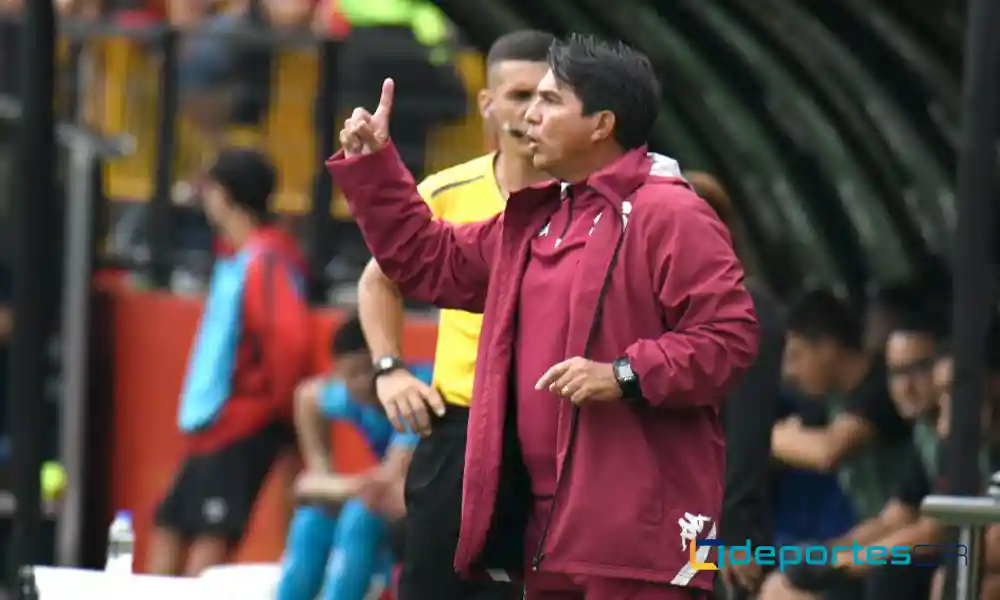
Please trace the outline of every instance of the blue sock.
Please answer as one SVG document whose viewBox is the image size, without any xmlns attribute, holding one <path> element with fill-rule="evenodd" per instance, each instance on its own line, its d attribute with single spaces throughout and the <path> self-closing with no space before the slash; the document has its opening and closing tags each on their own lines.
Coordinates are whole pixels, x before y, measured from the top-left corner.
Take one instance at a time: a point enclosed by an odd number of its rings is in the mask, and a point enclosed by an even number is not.
<svg viewBox="0 0 1000 600">
<path fill-rule="evenodd" d="M 314 600 L 322 587 L 324 572 L 337 531 L 338 519 L 323 509 L 308 506 L 296 509 L 290 524 L 283 561 L 281 578 L 277 588 L 275 600 Z"/>
<path fill-rule="evenodd" d="M 360 500 L 352 500 L 345 504 L 341 512 L 335 538 L 333 550 L 330 555 L 322 595 L 322 600 L 363 600 L 368 591 L 373 576 L 378 568 L 384 564 L 380 559 L 384 551 L 386 532 L 386 525 L 382 517 L 372 512 Z"/>
</svg>

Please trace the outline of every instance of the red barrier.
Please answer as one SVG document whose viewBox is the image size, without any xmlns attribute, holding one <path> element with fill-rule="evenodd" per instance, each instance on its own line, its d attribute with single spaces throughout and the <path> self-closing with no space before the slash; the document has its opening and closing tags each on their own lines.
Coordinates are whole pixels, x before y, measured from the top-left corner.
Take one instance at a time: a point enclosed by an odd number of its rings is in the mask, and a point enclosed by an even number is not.
<svg viewBox="0 0 1000 600">
<path fill-rule="evenodd" d="M 111 282 L 101 281 L 100 288 L 110 296 L 109 308 L 113 330 L 113 402 L 110 505 L 114 509 L 131 509 L 134 515 L 137 538 L 136 567 L 145 565 L 145 542 L 148 538 L 156 505 L 171 483 L 182 456 L 182 440 L 175 424 L 178 398 L 189 349 L 201 310 L 199 302 L 165 293 L 132 291 Z M 274 561 L 280 558 L 292 505 L 288 490 L 297 470 L 297 460 L 289 456 L 276 467 L 267 481 L 254 513 L 248 535 L 236 558 L 238 562 Z M 338 469 L 352 473 L 372 464 L 373 459 L 358 435 L 349 425 L 336 424 L 332 433 L 335 459 Z M 432 360 L 436 338 L 436 322 L 423 318 L 413 318 L 406 324 L 404 346 L 406 356 L 412 360 Z M 316 373 L 330 368 L 328 335 L 345 314 L 337 310 L 320 310 L 314 316 Z"/>
</svg>

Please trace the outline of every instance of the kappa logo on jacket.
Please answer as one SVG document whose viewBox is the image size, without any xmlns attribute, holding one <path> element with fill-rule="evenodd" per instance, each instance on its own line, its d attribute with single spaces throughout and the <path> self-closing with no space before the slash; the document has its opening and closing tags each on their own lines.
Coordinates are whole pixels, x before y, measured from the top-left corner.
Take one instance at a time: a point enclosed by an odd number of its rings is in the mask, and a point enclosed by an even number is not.
<svg viewBox="0 0 1000 600">
<path fill-rule="evenodd" d="M 681 550 L 687 550 L 689 542 L 694 542 L 703 531 L 706 524 L 711 521 L 710 517 L 699 514 L 694 514 L 685 512 L 682 518 L 677 521 L 681 529 L 680 535 L 681 539 Z"/>
</svg>

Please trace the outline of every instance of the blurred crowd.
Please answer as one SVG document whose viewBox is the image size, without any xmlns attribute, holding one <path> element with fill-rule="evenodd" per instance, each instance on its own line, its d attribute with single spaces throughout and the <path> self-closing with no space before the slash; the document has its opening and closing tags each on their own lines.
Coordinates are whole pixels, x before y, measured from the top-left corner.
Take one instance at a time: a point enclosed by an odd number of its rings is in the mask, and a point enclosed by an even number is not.
<svg viewBox="0 0 1000 600">
<path fill-rule="evenodd" d="M 428 0 L 226 0 L 67 0 L 56 3 L 70 41 L 86 40 L 82 45 L 64 44 L 59 53 L 57 109 L 63 119 L 81 123 L 108 136 L 124 134 L 135 140 L 135 153 L 107 162 L 101 183 L 109 203 L 108 253 L 140 266 L 150 260 L 146 203 L 155 193 L 155 174 L 160 165 L 158 122 L 164 115 L 159 93 L 163 49 L 137 33 L 169 22 L 180 34 L 175 48 L 177 104 L 171 196 L 176 213 L 171 235 L 178 290 L 203 289 L 215 248 L 208 228 L 197 207 L 199 178 L 221 148 L 248 145 L 266 150 L 275 160 L 281 180 L 271 207 L 294 233 L 304 234 L 302 219 L 319 192 L 317 161 L 321 151 L 323 123 L 335 124 L 352 106 L 372 104 L 383 76 L 394 76 L 400 84 L 396 141 L 407 164 L 418 177 L 427 170 L 434 151 L 432 135 L 450 124 L 462 124 L 471 100 L 456 61 L 457 40 L 446 17 Z M 368 255 L 341 202 L 334 201 L 319 254 L 327 265 L 324 278 L 333 288 L 356 279 Z M 7 0 L 0 4 L 0 106 L 10 106 L 18 85 L 18 25 L 24 2 Z M 0 117 L 0 189 L 9 189 L 12 136 L 5 136 Z M 336 41 L 332 56 L 320 47 L 322 40 Z M 333 89 L 323 88 L 324 72 L 332 73 Z M 452 142 L 437 146 L 462 147 Z"/>
<path fill-rule="evenodd" d="M 766 578 L 761 595 L 764 600 L 811 598 L 939 598 L 942 574 L 927 566 L 939 562 L 933 546 L 950 541 L 944 527 L 919 513 L 922 500 L 929 494 L 948 492 L 947 439 L 949 435 L 953 362 L 949 341 L 949 281 L 943 270 L 935 268 L 926 277 L 873 291 L 863 312 L 828 290 L 808 291 L 789 306 L 782 372 L 785 383 L 780 415 L 771 432 L 771 451 L 779 466 L 772 483 L 775 544 L 822 545 L 838 556 L 836 567 L 801 564 Z M 1000 396 L 1000 333 L 994 322 L 982 355 L 989 372 L 982 413 L 981 487 L 984 494 L 1000 466 L 997 439 L 997 404 Z M 927 556 L 914 555 L 911 563 L 852 560 L 851 545 L 925 548 Z M 994 529 L 988 533 L 983 598 L 996 598 L 1000 549 Z"/>
</svg>

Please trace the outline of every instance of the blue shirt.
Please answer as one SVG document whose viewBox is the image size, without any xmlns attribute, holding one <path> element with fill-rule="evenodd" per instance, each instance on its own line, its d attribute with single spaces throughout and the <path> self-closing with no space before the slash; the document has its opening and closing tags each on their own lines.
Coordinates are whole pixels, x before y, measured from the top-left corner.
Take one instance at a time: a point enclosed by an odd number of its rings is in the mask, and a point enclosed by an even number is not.
<svg viewBox="0 0 1000 600">
<path fill-rule="evenodd" d="M 319 406 L 322 413 L 328 419 L 348 422 L 356 427 L 361 433 L 372 453 L 380 459 L 384 458 L 389 448 L 395 445 L 401 445 L 405 447 L 414 447 L 419 439 L 418 435 L 410 431 L 403 433 L 397 432 L 390 423 L 381 406 L 361 403 L 351 398 L 344 384 L 339 381 L 330 381 L 320 392 Z M 411 372 L 430 386 L 432 369 L 428 366 L 422 365 L 411 368 Z"/>
</svg>

